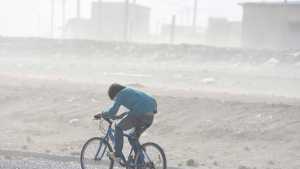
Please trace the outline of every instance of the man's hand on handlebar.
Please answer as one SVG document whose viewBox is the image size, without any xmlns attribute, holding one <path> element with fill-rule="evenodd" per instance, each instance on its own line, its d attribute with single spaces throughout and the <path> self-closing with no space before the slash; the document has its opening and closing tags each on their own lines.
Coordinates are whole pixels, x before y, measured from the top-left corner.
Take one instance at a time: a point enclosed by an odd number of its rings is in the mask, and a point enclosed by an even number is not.
<svg viewBox="0 0 300 169">
<path fill-rule="evenodd" d="M 105 117 L 103 113 L 99 113 L 99 114 L 94 115 L 94 119 L 97 120 L 102 119 L 100 118 L 109 119 L 116 120 L 121 119 L 127 115 L 127 113 L 124 113 L 120 115 L 112 117 L 111 118 Z"/>
<path fill-rule="evenodd" d="M 102 118 L 102 113 L 101 113 L 94 115 L 94 119 L 98 120 Z"/>
</svg>

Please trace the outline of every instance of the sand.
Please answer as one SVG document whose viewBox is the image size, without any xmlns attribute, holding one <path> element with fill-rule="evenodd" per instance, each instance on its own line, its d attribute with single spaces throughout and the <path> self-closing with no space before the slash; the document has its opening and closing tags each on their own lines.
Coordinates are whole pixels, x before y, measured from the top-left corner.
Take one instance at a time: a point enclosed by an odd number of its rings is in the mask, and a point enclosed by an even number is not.
<svg viewBox="0 0 300 169">
<path fill-rule="evenodd" d="M 199 168 L 237 168 L 245 166 L 251 168 L 286 168 L 295 169 L 300 166 L 299 155 L 300 146 L 299 142 L 300 116 L 299 118 L 300 102 L 296 99 L 272 98 L 270 102 L 268 97 L 264 95 L 266 102 L 253 96 L 249 96 L 201 93 L 176 90 L 160 91 L 160 88 L 150 88 L 135 86 L 154 94 L 158 101 L 159 107 L 159 113 L 155 118 L 155 123 L 142 138 L 142 142 L 151 141 L 159 143 L 165 150 L 168 158 L 169 164 L 173 166 L 185 166 L 188 160 L 193 159 Z M 1 74 L 0 91 L 1 122 L 0 127 L 2 135 L 0 139 L 1 143 L 1 149 L 7 149 L 65 155 L 78 155 L 82 145 L 89 137 L 100 135 L 96 122 L 92 120 L 92 116 L 109 104 L 105 85 L 99 84 L 73 83 L 75 82 L 17 77 L 10 77 Z"/>
<path fill-rule="evenodd" d="M 101 135 L 97 121 L 92 120 L 93 115 L 100 112 L 110 104 L 106 91 L 109 84 L 113 82 L 117 82 L 144 90 L 154 95 L 158 99 L 159 112 L 155 118 L 154 124 L 141 138 L 142 142 L 152 141 L 160 144 L 165 150 L 169 165 L 182 168 L 225 169 L 300 169 L 300 163 L 300 71 L 298 61 L 299 57 L 287 58 L 287 54 L 260 51 L 250 53 L 232 50 L 203 47 L 199 48 L 201 55 L 198 59 L 194 53 L 189 52 L 186 60 L 184 56 L 185 52 L 175 53 L 182 48 L 155 49 L 149 48 L 144 56 L 139 56 L 144 53 L 137 47 L 133 51 L 126 50 L 126 56 L 123 57 L 121 49 L 109 48 L 103 52 L 103 48 L 87 48 L 88 52 L 80 50 L 80 43 L 74 46 L 75 42 L 70 42 L 67 52 L 61 53 L 65 48 L 58 45 L 55 51 L 48 42 L 39 43 L 41 47 L 36 47 L 34 43 L 27 49 L 25 43 L 8 42 L 2 43 L 0 57 L 0 149 L 53 154 L 63 156 L 78 156 L 82 146 L 88 138 Z M 256 60 L 251 60 L 256 53 Z"/>
</svg>

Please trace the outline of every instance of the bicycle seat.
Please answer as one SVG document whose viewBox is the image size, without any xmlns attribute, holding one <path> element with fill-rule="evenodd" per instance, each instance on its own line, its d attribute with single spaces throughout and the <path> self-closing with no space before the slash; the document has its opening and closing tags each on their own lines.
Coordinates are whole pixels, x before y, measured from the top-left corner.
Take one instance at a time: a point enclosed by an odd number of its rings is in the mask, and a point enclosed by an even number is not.
<svg viewBox="0 0 300 169">
<path fill-rule="evenodd" d="M 134 128 L 135 127 L 131 128 L 127 130 L 123 131 L 125 132 L 123 133 L 131 136 L 134 136 L 135 134 L 136 129 Z"/>
<path fill-rule="evenodd" d="M 130 128 L 132 129 L 125 130 L 123 134 L 125 136 L 131 139 L 138 139 L 137 135 L 136 130 L 135 128 Z"/>
</svg>

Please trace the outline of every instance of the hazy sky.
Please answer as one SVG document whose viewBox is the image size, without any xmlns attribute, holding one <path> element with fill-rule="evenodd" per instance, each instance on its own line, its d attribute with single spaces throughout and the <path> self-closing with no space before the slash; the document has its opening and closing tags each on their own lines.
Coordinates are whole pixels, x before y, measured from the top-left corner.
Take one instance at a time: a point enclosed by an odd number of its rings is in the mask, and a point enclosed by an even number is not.
<svg viewBox="0 0 300 169">
<path fill-rule="evenodd" d="M 0 0 L 0 35 L 9 36 L 48 36 L 50 31 L 50 0 Z M 138 4 L 143 4 L 150 7 L 152 9 L 151 18 L 152 31 L 155 31 L 156 25 L 163 22 L 170 22 L 170 16 L 175 13 L 178 17 L 178 22 L 181 24 L 191 24 L 192 10 L 194 0 L 136 0 Z M 241 2 L 245 2 L 256 1 L 254 0 L 198 0 L 198 6 L 199 10 L 198 15 L 198 21 L 199 25 L 205 26 L 208 17 L 225 17 L 234 20 L 240 20 L 242 15 L 242 10 L 238 3 Z M 55 29 L 57 33 L 61 28 L 61 0 L 55 0 L 56 5 L 55 6 Z M 67 0 L 67 18 L 75 17 L 76 7 L 76 0 Z M 82 17 L 89 17 L 90 13 L 90 3 L 97 0 L 82 0 Z M 105 1 L 118 1 L 116 0 L 102 0 Z"/>
</svg>

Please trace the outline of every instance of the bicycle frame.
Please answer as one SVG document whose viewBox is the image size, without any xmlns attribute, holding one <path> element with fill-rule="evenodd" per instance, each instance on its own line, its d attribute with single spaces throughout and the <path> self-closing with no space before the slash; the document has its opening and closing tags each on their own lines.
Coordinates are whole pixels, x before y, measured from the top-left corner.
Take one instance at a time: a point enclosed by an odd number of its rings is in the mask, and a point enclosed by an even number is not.
<svg viewBox="0 0 300 169">
<path fill-rule="evenodd" d="M 95 160 L 101 160 L 106 152 L 107 146 L 108 145 L 102 144 L 103 140 L 110 144 L 109 141 L 110 140 L 114 147 L 115 143 L 115 131 L 112 127 L 113 122 L 112 122 L 109 120 L 105 119 L 109 124 L 109 126 L 107 130 L 105 135 L 101 141 L 100 139 L 99 147 L 95 156 Z M 146 160 L 150 161 L 150 159 L 146 152 L 144 151 L 143 151 L 142 147 L 137 138 L 129 134 L 125 134 L 124 132 L 123 136 L 134 141 L 136 141 L 137 144 L 132 146 L 130 152 L 127 157 L 128 160 L 132 155 L 133 151 L 134 153 L 134 148 L 137 148 L 138 151 L 142 151 L 141 161 L 142 160 L 144 161 L 146 157 Z M 129 161 L 127 161 L 123 153 L 124 152 L 121 152 L 122 156 L 123 157 L 121 157 L 124 163 L 122 163 L 120 164 L 124 167 L 129 165 Z M 103 145 L 104 150 L 101 154 L 99 157 L 99 154 L 102 148 Z M 138 147 L 133 147 L 133 146 L 137 146 Z"/>
</svg>

